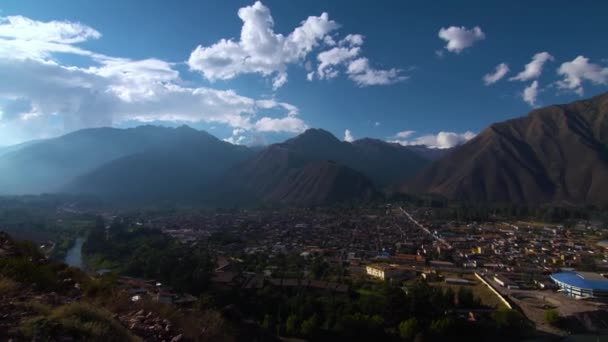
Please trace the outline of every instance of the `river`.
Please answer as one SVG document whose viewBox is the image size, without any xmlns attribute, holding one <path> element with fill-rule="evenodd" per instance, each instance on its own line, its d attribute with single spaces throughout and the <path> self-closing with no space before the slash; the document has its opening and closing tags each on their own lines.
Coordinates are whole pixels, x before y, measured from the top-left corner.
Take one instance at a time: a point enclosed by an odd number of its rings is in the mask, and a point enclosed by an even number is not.
<svg viewBox="0 0 608 342">
<path fill-rule="evenodd" d="M 83 269 L 84 264 L 82 258 L 82 247 L 86 239 L 83 237 L 78 237 L 75 242 L 73 246 L 68 250 L 65 259 L 65 263 L 70 266 Z"/>
</svg>

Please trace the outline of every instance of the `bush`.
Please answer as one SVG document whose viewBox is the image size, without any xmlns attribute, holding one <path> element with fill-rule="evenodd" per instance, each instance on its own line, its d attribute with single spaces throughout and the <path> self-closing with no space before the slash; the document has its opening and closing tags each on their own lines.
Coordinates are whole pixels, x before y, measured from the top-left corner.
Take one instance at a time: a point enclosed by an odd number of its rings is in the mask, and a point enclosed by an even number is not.
<svg viewBox="0 0 608 342">
<path fill-rule="evenodd" d="M 533 323 L 529 321 L 521 314 L 517 311 L 510 309 L 499 309 L 493 313 L 493 319 L 497 327 L 501 333 L 508 337 L 521 337 L 529 335 L 534 331 L 534 327 Z"/>
<path fill-rule="evenodd" d="M 414 317 L 400 323 L 399 326 L 399 334 L 401 338 L 409 340 L 413 339 L 420 330 L 420 326 L 418 320 Z"/>
<path fill-rule="evenodd" d="M 553 326 L 557 326 L 558 325 L 560 321 L 560 317 L 558 311 L 554 309 L 548 309 L 550 310 L 546 310 L 544 314 L 545 320 L 547 323 Z"/>
<path fill-rule="evenodd" d="M 19 288 L 19 284 L 11 279 L 0 276 L 0 295 L 10 296 L 14 294 L 18 289 Z"/>
<path fill-rule="evenodd" d="M 35 285 L 35 288 L 43 290 L 56 290 L 60 285 L 56 272 L 47 264 L 39 264 L 22 257 L 17 257 L 13 258 L 8 258 L 0 259 L 0 274 L 21 283 Z"/>
<path fill-rule="evenodd" d="M 91 306 L 87 304 L 74 302 L 57 308 L 47 315 L 35 317 L 24 322 L 19 330 L 27 339 L 44 340 L 54 340 L 60 338 L 73 338 L 78 340 L 99 341 L 135 341 L 137 339 L 131 335 L 129 331 L 118 322 L 112 318 L 111 313 L 105 310 Z"/>
</svg>

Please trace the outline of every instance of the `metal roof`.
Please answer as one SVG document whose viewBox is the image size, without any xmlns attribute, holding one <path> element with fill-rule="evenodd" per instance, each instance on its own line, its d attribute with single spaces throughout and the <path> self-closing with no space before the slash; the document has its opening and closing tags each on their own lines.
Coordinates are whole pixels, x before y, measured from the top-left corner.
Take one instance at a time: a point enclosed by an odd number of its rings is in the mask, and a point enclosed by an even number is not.
<svg viewBox="0 0 608 342">
<path fill-rule="evenodd" d="M 587 272 L 561 272 L 550 275 L 552 279 L 566 284 L 570 286 L 585 289 L 590 289 L 597 290 L 608 291 L 608 279 L 601 277 L 599 274 Z"/>
</svg>

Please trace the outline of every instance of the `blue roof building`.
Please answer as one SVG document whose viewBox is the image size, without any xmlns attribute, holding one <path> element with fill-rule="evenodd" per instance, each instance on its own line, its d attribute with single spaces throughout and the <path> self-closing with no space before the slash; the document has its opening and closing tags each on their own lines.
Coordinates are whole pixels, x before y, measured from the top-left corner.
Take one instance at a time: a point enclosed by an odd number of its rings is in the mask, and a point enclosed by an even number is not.
<svg viewBox="0 0 608 342">
<path fill-rule="evenodd" d="M 608 279 L 597 273 L 589 272 L 559 272 L 551 275 L 551 278 L 563 292 L 570 296 L 577 298 L 592 298 L 608 300 Z"/>
</svg>

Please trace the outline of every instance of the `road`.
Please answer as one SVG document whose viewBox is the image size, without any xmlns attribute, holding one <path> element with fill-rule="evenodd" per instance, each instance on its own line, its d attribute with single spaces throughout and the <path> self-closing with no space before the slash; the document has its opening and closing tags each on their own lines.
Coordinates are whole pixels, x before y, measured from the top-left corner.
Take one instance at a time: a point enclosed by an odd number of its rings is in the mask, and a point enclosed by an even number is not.
<svg viewBox="0 0 608 342">
<path fill-rule="evenodd" d="M 425 227 L 421 224 L 408 212 L 402 207 L 400 207 L 401 212 L 411 221 L 424 232 L 429 235 L 435 240 L 439 242 L 445 247 L 448 249 L 452 249 L 452 246 L 447 241 L 442 238 L 439 237 L 432 233 L 429 229 Z"/>
</svg>

